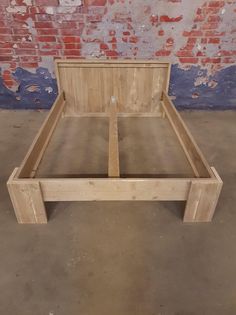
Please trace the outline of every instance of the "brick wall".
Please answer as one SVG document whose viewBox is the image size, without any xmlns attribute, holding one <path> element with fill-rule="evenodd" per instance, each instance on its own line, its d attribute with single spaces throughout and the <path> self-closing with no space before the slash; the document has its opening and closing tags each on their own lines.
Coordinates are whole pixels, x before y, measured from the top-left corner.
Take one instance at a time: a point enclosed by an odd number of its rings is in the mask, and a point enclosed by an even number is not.
<svg viewBox="0 0 236 315">
<path fill-rule="evenodd" d="M 11 108 L 49 108 L 56 96 L 57 90 L 54 73 L 53 62 L 54 57 L 61 58 L 137 58 L 169 60 L 173 63 L 170 91 L 175 104 L 180 107 L 200 108 L 198 107 L 231 108 L 236 107 L 236 90 L 235 86 L 236 78 L 236 0 L 219 1 L 187 0 L 38 0 L 0 0 L 0 66 L 1 70 L 0 85 L 0 107 Z"/>
</svg>

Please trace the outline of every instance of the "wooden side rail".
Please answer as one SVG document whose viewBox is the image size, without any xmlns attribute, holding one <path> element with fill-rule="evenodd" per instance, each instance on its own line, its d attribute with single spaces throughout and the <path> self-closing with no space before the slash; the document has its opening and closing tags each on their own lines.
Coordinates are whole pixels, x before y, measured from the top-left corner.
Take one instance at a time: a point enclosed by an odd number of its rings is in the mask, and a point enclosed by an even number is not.
<svg viewBox="0 0 236 315">
<path fill-rule="evenodd" d="M 108 167 L 108 176 L 111 177 L 120 177 L 119 156 L 118 136 L 118 132 L 117 111 L 117 102 L 114 96 L 111 97 L 111 98 L 109 111 L 110 109 L 109 124 L 109 146 Z"/>
<path fill-rule="evenodd" d="M 45 151 L 49 143 L 53 133 L 61 115 L 65 105 L 64 93 L 62 91 L 58 96 L 55 102 L 43 124 L 35 138 L 28 152 L 27 152 L 26 156 L 18 170 L 18 178 L 31 178 L 35 176 L 38 167 Z"/>
<path fill-rule="evenodd" d="M 180 143 L 193 170 L 196 177 L 200 177 L 205 178 L 214 177 L 211 169 L 192 136 L 182 119 L 180 115 L 173 104 L 168 95 L 164 90 L 163 92 L 163 98 L 162 105 L 165 113 L 172 127 L 173 128 Z"/>
</svg>

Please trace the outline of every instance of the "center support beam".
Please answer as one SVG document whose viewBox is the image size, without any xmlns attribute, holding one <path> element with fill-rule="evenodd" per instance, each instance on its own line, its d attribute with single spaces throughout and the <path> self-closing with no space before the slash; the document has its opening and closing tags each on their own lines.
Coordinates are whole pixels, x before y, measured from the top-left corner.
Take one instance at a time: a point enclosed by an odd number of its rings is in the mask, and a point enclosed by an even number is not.
<svg viewBox="0 0 236 315">
<path fill-rule="evenodd" d="M 119 155 L 118 138 L 118 131 L 117 110 L 117 102 L 116 98 L 112 95 L 110 102 L 109 113 L 110 111 L 109 120 L 109 145 L 108 166 L 108 176 L 111 177 L 120 177 Z"/>
</svg>

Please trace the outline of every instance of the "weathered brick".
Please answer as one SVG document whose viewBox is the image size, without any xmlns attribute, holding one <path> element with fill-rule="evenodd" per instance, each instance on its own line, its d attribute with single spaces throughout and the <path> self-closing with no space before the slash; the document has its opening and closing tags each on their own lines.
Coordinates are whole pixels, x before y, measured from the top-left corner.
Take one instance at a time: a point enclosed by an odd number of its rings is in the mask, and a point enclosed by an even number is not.
<svg viewBox="0 0 236 315">
<path fill-rule="evenodd" d="M 181 63 L 185 63 L 194 64 L 198 63 L 198 58 L 194 57 L 182 57 L 184 58 L 179 58 L 179 60 Z"/>
<path fill-rule="evenodd" d="M 35 4 L 35 5 L 42 6 L 57 6 L 59 4 L 59 0 L 34 0 Z"/>
<path fill-rule="evenodd" d="M 160 17 L 160 22 L 178 22 L 182 20 L 183 18 L 183 16 L 182 15 L 175 17 L 170 17 L 167 15 L 163 15 L 161 16 Z"/>
</svg>

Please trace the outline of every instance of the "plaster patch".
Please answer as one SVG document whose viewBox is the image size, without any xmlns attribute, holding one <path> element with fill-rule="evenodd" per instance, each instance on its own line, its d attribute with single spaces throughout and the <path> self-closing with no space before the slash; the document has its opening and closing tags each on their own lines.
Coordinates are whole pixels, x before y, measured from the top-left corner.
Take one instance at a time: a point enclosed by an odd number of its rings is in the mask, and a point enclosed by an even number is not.
<svg viewBox="0 0 236 315">
<path fill-rule="evenodd" d="M 45 90 L 45 91 L 49 93 L 49 94 L 53 92 L 53 88 L 49 86 L 50 87 L 46 87 Z"/>
<path fill-rule="evenodd" d="M 53 7 L 46 7 L 46 10 L 45 10 L 47 14 L 52 15 L 54 14 L 54 10 Z"/>
<path fill-rule="evenodd" d="M 82 0 L 59 0 L 59 4 L 63 6 L 80 6 L 82 4 L 81 1 Z"/>
<path fill-rule="evenodd" d="M 206 85 L 208 81 L 208 77 L 206 76 L 200 76 L 199 78 L 198 76 L 194 82 L 194 86 Z"/>
<path fill-rule="evenodd" d="M 6 9 L 7 12 L 12 13 L 22 13 L 22 14 L 26 13 L 27 9 L 27 7 L 25 6 L 17 6 L 11 7 L 13 6 L 8 6 Z"/>
<path fill-rule="evenodd" d="M 67 6 L 69 7 L 65 6 L 60 6 L 58 7 L 57 8 L 57 13 L 65 14 L 69 13 L 73 13 L 76 12 L 76 6 L 69 6 L 71 7 Z"/>
<path fill-rule="evenodd" d="M 29 29 L 31 34 L 33 35 L 37 35 L 37 30 L 36 32 L 34 21 L 33 22 L 32 18 L 28 18 L 26 21 L 28 25 L 28 29 Z M 32 42 L 32 38 L 31 36 L 31 40 Z"/>
<path fill-rule="evenodd" d="M 38 92 L 40 89 L 41 88 L 37 85 L 30 85 L 26 87 L 26 90 L 29 92 Z"/>
<path fill-rule="evenodd" d="M 27 5 L 32 5 L 32 0 L 23 0 L 23 4 L 24 3 Z"/>
</svg>

